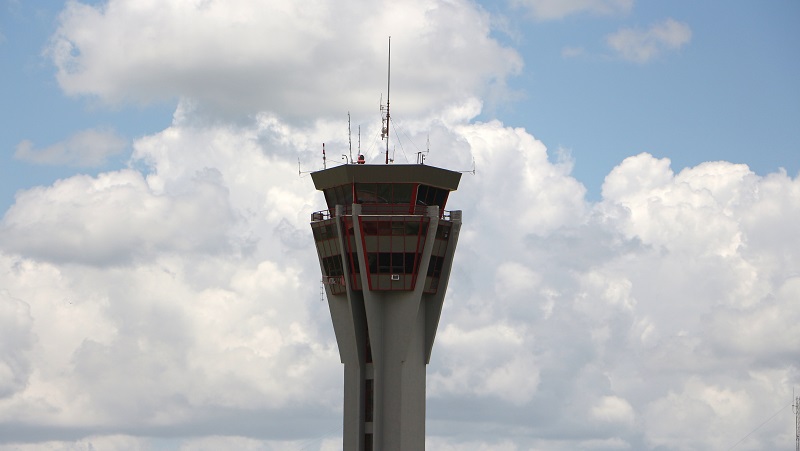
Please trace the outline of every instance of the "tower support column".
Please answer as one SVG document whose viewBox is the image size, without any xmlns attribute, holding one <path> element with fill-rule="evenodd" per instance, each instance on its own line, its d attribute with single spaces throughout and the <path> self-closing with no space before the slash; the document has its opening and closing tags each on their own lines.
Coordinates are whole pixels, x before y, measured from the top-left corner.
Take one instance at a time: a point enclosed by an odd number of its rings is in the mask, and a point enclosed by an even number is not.
<svg viewBox="0 0 800 451">
<path fill-rule="evenodd" d="M 373 359 L 374 377 L 374 412 L 373 433 L 374 449 L 384 451 L 421 451 L 425 449 L 425 433 L 426 353 L 425 339 L 426 335 L 425 310 L 422 305 L 424 285 L 423 280 L 418 281 L 413 291 L 370 291 L 366 273 L 362 271 L 363 298 Z M 437 206 L 428 207 L 429 225 L 426 232 L 425 245 L 421 252 L 419 272 L 421 279 L 427 272 L 438 223 L 439 211 Z M 367 268 L 361 232 L 357 226 L 355 230 L 360 267 Z M 361 205 L 353 204 L 353 218 L 361 214 Z"/>
</svg>

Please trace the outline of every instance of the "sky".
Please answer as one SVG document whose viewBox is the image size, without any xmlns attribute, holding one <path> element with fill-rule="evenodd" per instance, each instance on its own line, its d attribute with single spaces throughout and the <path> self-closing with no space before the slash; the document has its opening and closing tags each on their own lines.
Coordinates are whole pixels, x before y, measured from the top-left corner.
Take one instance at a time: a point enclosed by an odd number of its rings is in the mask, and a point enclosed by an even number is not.
<svg viewBox="0 0 800 451">
<path fill-rule="evenodd" d="M 324 296 L 308 218 L 325 204 L 306 172 L 322 168 L 322 142 L 332 166 L 349 154 L 347 122 L 351 115 L 353 148 L 375 164 L 382 163 L 379 104 L 386 99 L 387 39 L 391 35 L 392 156 L 397 163 L 411 163 L 429 147 L 426 163 L 466 172 L 447 207 L 463 210 L 464 222 L 427 379 L 427 448 L 435 450 L 787 450 L 795 443 L 792 393 L 800 393 L 800 41 L 800 3 L 794 0 L 752 1 L 519 0 L 495 1 L 445 0 L 302 2 L 192 0 L 0 1 L 0 379 L 0 450 L 341 450 L 342 369 Z"/>
</svg>

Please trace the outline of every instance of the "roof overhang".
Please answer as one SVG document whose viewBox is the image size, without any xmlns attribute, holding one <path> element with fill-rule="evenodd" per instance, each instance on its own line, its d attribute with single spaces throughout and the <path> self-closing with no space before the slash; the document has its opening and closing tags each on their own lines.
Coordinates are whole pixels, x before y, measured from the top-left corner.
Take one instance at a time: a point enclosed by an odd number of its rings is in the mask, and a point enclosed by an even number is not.
<svg viewBox="0 0 800 451">
<path fill-rule="evenodd" d="M 453 191 L 457 189 L 462 173 L 427 165 L 417 164 L 395 164 L 387 165 L 365 164 L 346 164 L 319 171 L 312 172 L 311 176 L 317 190 L 321 190 L 352 183 L 418 183 Z"/>
</svg>

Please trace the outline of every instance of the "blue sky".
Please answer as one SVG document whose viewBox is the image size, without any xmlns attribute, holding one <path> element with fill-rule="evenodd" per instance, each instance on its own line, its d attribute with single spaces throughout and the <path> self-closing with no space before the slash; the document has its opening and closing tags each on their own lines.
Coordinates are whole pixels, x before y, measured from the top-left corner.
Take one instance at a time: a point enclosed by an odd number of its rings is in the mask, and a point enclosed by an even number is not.
<svg viewBox="0 0 800 451">
<path fill-rule="evenodd" d="M 583 12 L 551 20 L 533 19 L 521 5 L 513 6 L 505 2 L 481 2 L 486 11 L 502 16 L 504 23 L 492 35 L 521 53 L 525 66 L 521 73 L 508 79 L 512 99 L 494 101 L 478 119 L 498 118 L 508 126 L 523 127 L 552 149 L 567 149 L 575 160 L 573 175 L 585 185 L 590 199 L 598 199 L 604 176 L 625 157 L 643 152 L 671 159 L 676 170 L 706 161 L 722 160 L 745 164 L 761 175 L 783 168 L 793 175 L 800 169 L 797 144 L 800 138 L 800 59 L 800 30 L 794 25 L 800 14 L 800 5 L 794 0 L 759 3 L 742 1 L 697 3 L 688 1 L 635 3 L 628 12 L 602 14 Z M 53 65 L 46 56 L 48 41 L 54 32 L 63 2 L 52 1 L 31 3 L 5 0 L 0 17 L 2 72 L 2 120 L 6 125 L 0 135 L 3 163 L 0 204 L 8 208 L 16 190 L 54 181 L 79 171 L 89 173 L 123 165 L 131 148 L 100 168 L 71 168 L 25 163 L 12 158 L 18 143 L 27 139 L 40 147 L 54 144 L 85 128 L 112 128 L 128 141 L 168 126 L 177 98 L 133 104 L 107 104 L 89 96 L 66 96 L 55 81 Z M 621 61 L 606 44 L 606 37 L 620 28 L 646 29 L 667 17 L 686 23 L 691 27 L 691 41 L 675 51 L 665 51 L 646 62 Z M 582 49 L 580 56 L 564 57 L 566 48 Z"/>
<path fill-rule="evenodd" d="M 398 163 L 431 140 L 427 164 L 478 172 L 465 176 L 447 206 L 463 210 L 464 221 L 427 379 L 427 448 L 438 450 L 607 450 L 782 449 L 794 443 L 793 391 L 800 386 L 800 148 L 800 2 L 788 1 L 513 0 L 477 3 L 471 0 L 341 1 L 175 0 L 40 1 L 0 0 L 0 360 L 0 450 L 166 449 L 341 450 L 342 369 L 326 303 L 320 297 L 320 271 L 308 223 L 310 213 L 324 208 L 323 197 L 298 170 L 322 168 L 320 146 L 325 141 L 330 165 L 347 151 L 347 112 L 360 130 L 368 163 L 382 162 L 378 105 L 386 86 L 386 36 L 392 35 L 392 116 L 401 136 L 393 136 Z"/>
<path fill-rule="evenodd" d="M 54 67 L 46 55 L 48 41 L 55 30 L 58 16 L 65 3 L 61 1 L 24 2 L 4 0 L 0 12 L 0 57 L 3 69 L 1 74 L 3 106 L 0 113 L 4 126 L 0 138 L 3 151 L 0 204 L 5 209 L 13 203 L 14 194 L 17 190 L 48 183 L 76 173 L 95 173 L 103 168 L 122 167 L 130 154 L 130 144 L 125 154 L 98 168 L 80 168 L 30 164 L 13 158 L 17 144 L 28 139 L 39 147 L 50 146 L 66 139 L 75 132 L 91 128 L 112 128 L 129 141 L 137 137 L 160 130 L 171 121 L 175 102 L 165 102 L 154 105 L 104 105 L 90 99 L 65 95 L 59 87 L 54 75 Z"/>
<path fill-rule="evenodd" d="M 800 4 L 792 1 L 761 2 L 637 2 L 629 14 L 600 17 L 587 13 L 538 24 L 512 14 L 510 27 L 518 34 L 519 48 L 527 66 L 523 74 L 511 80 L 511 86 L 523 91 L 526 98 L 497 113 L 506 124 L 523 126 L 551 148 L 562 147 L 570 149 L 576 161 L 574 174 L 595 194 L 609 170 L 627 156 L 644 151 L 671 159 L 676 170 L 705 161 L 722 160 L 746 164 L 762 175 L 783 166 L 791 174 L 797 173 L 800 107 L 800 61 L 790 55 L 800 54 L 800 30 L 793 24 L 800 15 Z M 605 44 L 605 37 L 622 27 L 645 29 L 669 16 L 691 26 L 691 42 L 673 52 L 665 52 L 647 63 L 620 62 Z M 564 59 L 562 48 L 582 47 L 587 54 Z M 489 10 L 505 8 L 494 4 L 487 4 Z"/>
</svg>

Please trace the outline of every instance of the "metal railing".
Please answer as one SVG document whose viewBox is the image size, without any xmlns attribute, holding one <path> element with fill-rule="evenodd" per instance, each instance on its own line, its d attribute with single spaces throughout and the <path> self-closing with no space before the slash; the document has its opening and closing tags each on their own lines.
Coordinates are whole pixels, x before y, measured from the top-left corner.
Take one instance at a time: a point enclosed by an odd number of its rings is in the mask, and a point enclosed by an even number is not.
<svg viewBox="0 0 800 451">
<path fill-rule="evenodd" d="M 329 210 L 321 210 L 323 211 L 313 212 L 311 215 L 311 221 L 314 222 L 322 221 L 327 220 L 332 218 L 333 216 L 332 212 Z"/>
<path fill-rule="evenodd" d="M 442 215 L 441 219 L 451 221 L 461 221 L 462 219 L 462 211 L 460 210 L 445 210 Z"/>
<path fill-rule="evenodd" d="M 427 214 L 427 206 L 412 206 L 400 204 L 362 204 L 362 215 L 408 215 L 423 216 Z M 335 217 L 335 210 L 321 210 L 311 214 L 311 221 L 315 222 L 327 220 Z M 462 217 L 462 210 L 445 210 L 441 212 L 441 219 L 452 221 L 456 220 L 460 221 Z M 348 216 L 352 215 L 352 206 L 347 204 L 344 208 L 343 215 Z"/>
</svg>

